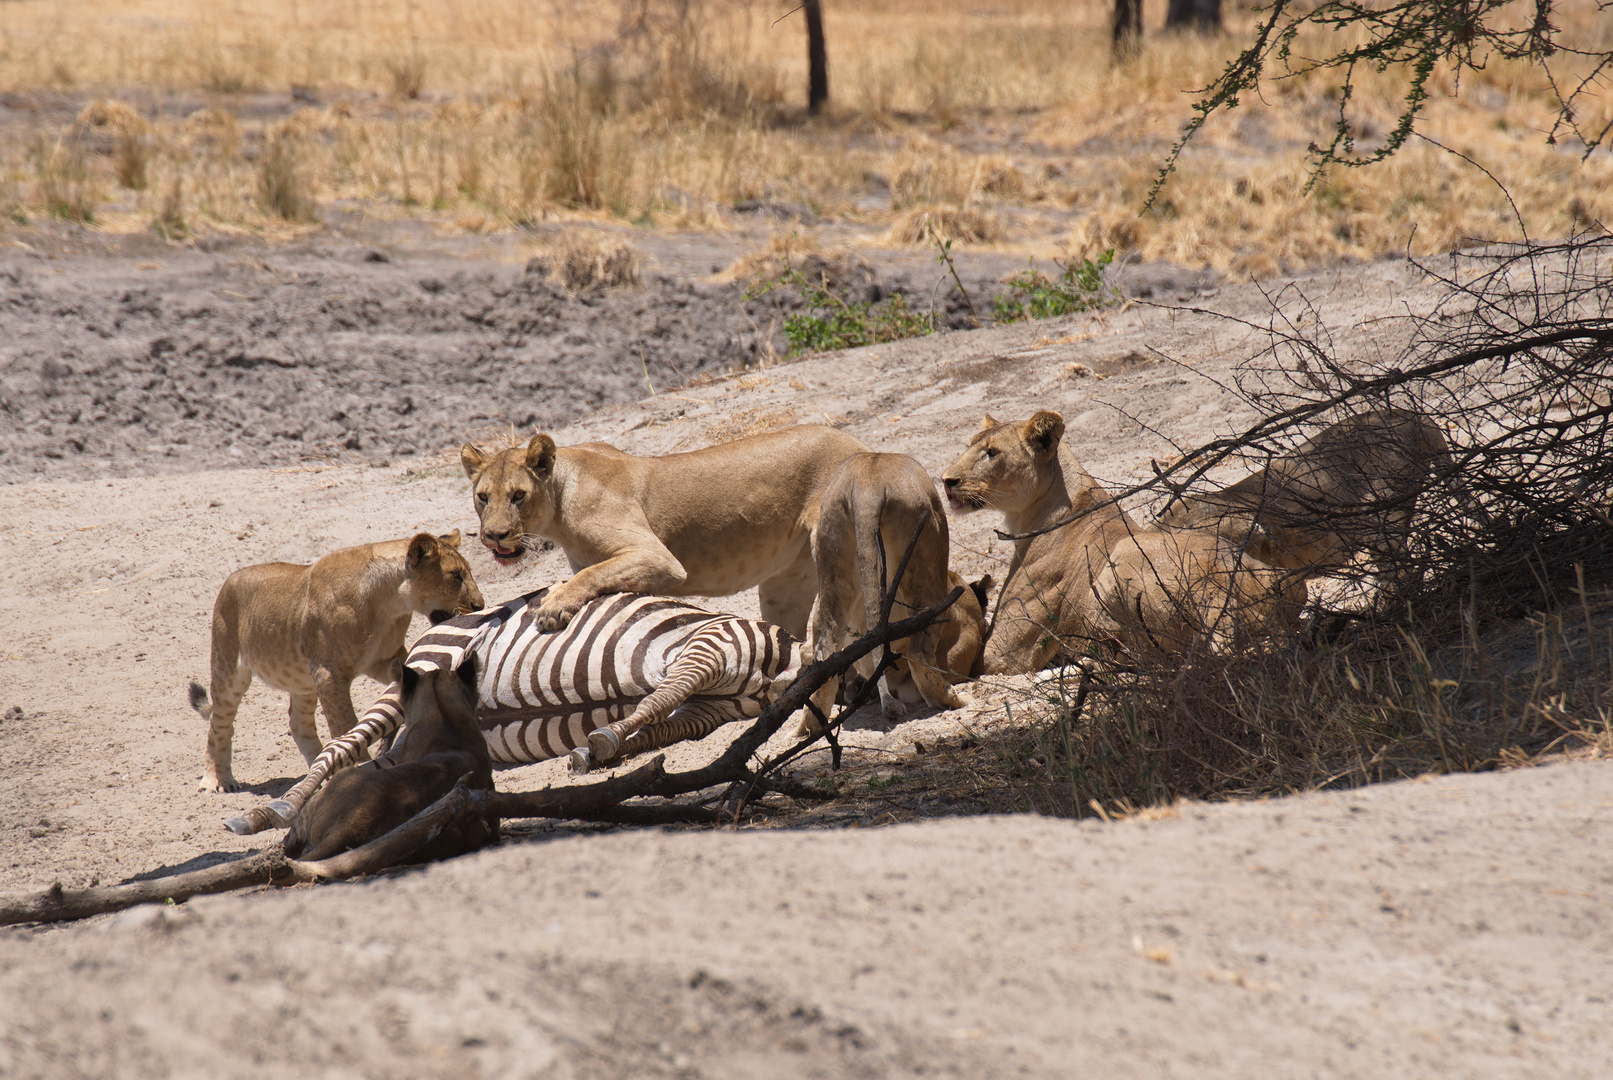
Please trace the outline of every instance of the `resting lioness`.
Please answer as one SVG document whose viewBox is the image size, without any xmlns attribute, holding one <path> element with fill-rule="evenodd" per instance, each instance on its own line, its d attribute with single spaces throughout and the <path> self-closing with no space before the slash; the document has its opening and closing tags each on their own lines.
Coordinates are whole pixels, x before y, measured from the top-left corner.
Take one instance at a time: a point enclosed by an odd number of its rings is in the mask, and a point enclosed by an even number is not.
<svg viewBox="0 0 1613 1080">
<path fill-rule="evenodd" d="M 986 646 L 982 673 L 1007 674 L 1039 670 L 1060 650 L 1080 652 L 1084 642 L 1115 642 L 1133 650 L 1178 651 L 1200 641 L 1219 648 L 1269 633 L 1298 614 L 1295 599 L 1303 606 L 1303 589 L 1297 580 L 1247 558 L 1233 545 L 1209 533 L 1167 533 L 1140 530 L 1062 443 L 1064 423 L 1059 414 L 1042 410 L 1023 423 L 1000 424 L 987 415 L 965 453 L 943 474 L 950 505 L 960 513 L 989 507 L 1002 511 L 1005 531 L 1021 534 L 1076 519 L 1045 534 L 1017 541 Z"/>
<path fill-rule="evenodd" d="M 1098 610 L 1094 625 L 1134 655 L 1180 654 L 1196 648 L 1225 655 L 1289 635 L 1296 629 L 1307 598 L 1303 575 L 1269 566 L 1242 551 L 1235 543 L 1209 532 L 1190 530 L 1148 530 L 1123 538 L 1112 547 L 1092 584 Z"/>
<path fill-rule="evenodd" d="M 867 448 L 851 436 L 824 426 L 798 426 L 689 452 L 656 457 L 637 457 L 600 443 L 558 448 L 549 434 L 536 434 L 526 446 L 490 453 L 468 444 L 461 448 L 462 464 L 471 481 L 484 544 L 502 564 L 520 559 L 534 535 L 555 541 L 565 552 L 575 574 L 547 595 L 536 617 L 544 630 L 559 629 L 586 601 L 611 593 L 722 596 L 757 586 L 761 618 L 803 638 L 818 582 L 810 542 L 822 491 L 842 461 Z"/>
<path fill-rule="evenodd" d="M 436 621 L 483 607 L 483 598 L 459 549 L 460 535 L 457 530 L 439 538 L 424 532 L 411 538 L 357 546 L 333 552 L 310 565 L 271 563 L 241 569 L 227 578 L 216 599 L 212 622 L 211 694 L 194 682 L 190 688 L 191 704 L 210 724 L 206 769 L 200 789 L 229 792 L 239 789 L 231 770 L 233 727 L 239 704 L 254 675 L 274 688 L 290 693 L 290 734 L 309 763 L 323 748 L 315 726 L 315 701 L 322 707 L 333 738 L 344 734 L 357 722 L 350 695 L 353 678 L 362 673 L 387 686 L 399 677 L 406 633 L 413 613 L 418 612 Z"/>
<path fill-rule="evenodd" d="M 948 593 L 949 536 L 945 513 L 930 477 L 916 460 L 904 454 L 862 453 L 846 459 L 823 491 L 817 526 L 812 538 L 819 588 L 811 619 L 807 649 L 819 661 L 843 647 L 850 633 L 863 633 L 877 619 L 889 584 L 897 582 L 890 618 L 898 621 L 942 600 Z M 924 702 L 933 708 L 956 709 L 964 703 L 949 684 L 958 680 L 943 669 L 939 621 L 910 638 L 891 643 L 892 652 L 906 659 L 906 673 Z M 907 711 L 885 677 L 879 685 L 883 714 L 890 720 L 900 719 Z M 838 679 L 831 679 L 812 698 L 825 715 L 838 690 Z M 895 577 L 916 530 L 917 538 L 901 581 Z M 876 660 L 871 655 L 858 662 L 864 677 L 872 673 Z M 803 721 L 803 731 L 817 730 L 816 720 L 809 711 Z M 957 676 L 968 677 L 973 658 Z"/>
<path fill-rule="evenodd" d="M 981 664 L 983 674 L 1006 674 L 1039 670 L 1067 643 L 1059 638 L 1093 633 L 1093 577 L 1104 567 L 1107 550 L 1138 528 L 1061 442 L 1065 423 L 1058 413 L 1040 410 L 1025 422 L 1003 424 L 986 415 L 965 451 L 942 476 L 952 511 L 962 513 L 988 508 L 1001 511 L 1006 532 L 1022 533 L 1062 522 L 1082 511 L 1089 511 L 1074 523 L 1039 537 L 1017 541 L 996 609 Z"/>
<path fill-rule="evenodd" d="M 1267 563 L 1313 575 L 1338 569 L 1358 552 L 1366 552 L 1380 568 L 1403 568 L 1415 502 L 1434 470 L 1453 465 L 1444 435 L 1426 416 L 1408 410 L 1383 409 L 1356 414 L 1327 427 L 1291 452 L 1225 489 L 1200 495 L 1184 495 L 1173 501 L 1158 521 L 1164 527 L 1215 530 Z"/>
</svg>

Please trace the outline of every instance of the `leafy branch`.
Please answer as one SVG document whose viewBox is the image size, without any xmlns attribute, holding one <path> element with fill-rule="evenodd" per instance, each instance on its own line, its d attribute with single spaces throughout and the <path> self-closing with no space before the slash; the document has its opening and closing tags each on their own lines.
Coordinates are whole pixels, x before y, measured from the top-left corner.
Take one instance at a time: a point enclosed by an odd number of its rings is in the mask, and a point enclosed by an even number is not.
<svg viewBox="0 0 1613 1080">
<path fill-rule="evenodd" d="M 1314 5 L 1290 0 L 1273 0 L 1256 23 L 1254 42 L 1231 60 L 1215 80 L 1198 91 L 1193 116 L 1160 169 L 1144 206 L 1151 209 L 1187 145 L 1214 113 L 1237 108 L 1244 94 L 1257 93 L 1269 67 L 1280 67 L 1280 78 L 1292 78 L 1324 71 L 1342 71 L 1332 138 L 1326 145 L 1311 143 L 1312 168 L 1307 192 L 1330 164 L 1360 168 L 1394 155 L 1412 134 L 1429 97 L 1429 83 L 1440 62 L 1452 64 L 1458 81 L 1463 72 L 1483 70 L 1491 58 L 1538 63 L 1546 74 L 1558 102 L 1558 116 L 1546 139 L 1553 145 L 1565 129 L 1583 146 L 1586 156 L 1609 141 L 1613 121 L 1592 132 L 1580 127 L 1575 105 L 1613 70 L 1613 52 L 1569 46 L 1552 20 L 1555 0 L 1526 0 L 1533 14 L 1526 20 L 1504 19 L 1503 9 L 1519 7 L 1519 0 L 1406 0 L 1382 5 L 1363 0 L 1328 0 Z M 1348 113 L 1359 68 L 1381 73 L 1392 67 L 1407 69 L 1410 80 L 1398 119 L 1380 147 L 1358 155 Z M 1328 42 L 1358 41 L 1321 57 L 1300 56 L 1295 50 L 1297 39 L 1309 27 L 1326 33 Z M 1591 70 L 1569 87 L 1549 61 L 1563 56 L 1591 60 Z M 1613 0 L 1598 0 L 1599 12 L 1613 6 Z"/>
</svg>

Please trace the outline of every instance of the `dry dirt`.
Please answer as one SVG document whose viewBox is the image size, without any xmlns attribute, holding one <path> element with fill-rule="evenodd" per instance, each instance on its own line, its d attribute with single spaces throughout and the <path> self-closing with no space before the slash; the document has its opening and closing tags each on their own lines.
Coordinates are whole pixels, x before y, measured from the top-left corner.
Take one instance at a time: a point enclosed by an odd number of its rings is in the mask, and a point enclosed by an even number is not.
<svg viewBox="0 0 1613 1080">
<path fill-rule="evenodd" d="M 203 899 L 56 927 L 0 930 L 0 1076 L 884 1076 L 1603 1077 L 1613 1056 L 1606 1025 L 1613 772 L 1593 762 L 1236 805 L 1183 805 L 1154 820 L 1079 823 L 1023 817 L 957 818 L 882 828 L 653 831 L 530 827 L 481 855 L 360 883 Z M 132 355 L 229 276 L 261 277 L 284 336 L 324 349 L 333 333 L 320 295 L 362 278 L 396 298 L 346 337 L 344 393 L 391 392 L 434 348 L 411 254 L 374 264 L 331 258 L 321 285 L 198 256 L 166 270 L 136 271 L 123 255 L 82 254 L 28 275 L 34 292 L 78 299 L 72 320 L 0 306 L 0 347 L 34 359 L 16 384 L 5 370 L 0 546 L 0 890 L 24 890 L 202 866 L 274 840 L 228 834 L 220 820 L 284 790 L 302 772 L 277 694 L 255 687 L 239 716 L 235 773 L 252 788 L 227 797 L 199 792 L 204 727 L 185 705 L 185 683 L 207 670 L 207 616 L 217 586 L 233 568 L 270 559 L 305 560 L 342 545 L 475 523 L 449 442 L 488 416 L 566 421 L 561 443 L 605 437 L 634 452 L 668 452 L 791 422 L 829 422 L 941 472 L 987 408 L 1004 420 L 1048 407 L 1066 415 L 1070 443 L 1099 478 L 1120 483 L 1149 474 L 1148 461 L 1239 426 L 1252 412 L 1221 384 L 1264 342 L 1269 287 L 1195 288 L 1193 302 L 1221 315 L 1145 303 L 1099 314 L 835 354 L 632 401 L 638 359 L 616 373 L 625 306 L 589 314 L 597 370 L 564 372 L 572 395 L 553 398 L 487 352 L 488 383 L 474 393 L 420 392 L 421 427 L 378 449 L 373 463 L 307 460 L 260 422 L 231 436 L 253 467 L 206 469 L 198 446 L 166 455 L 177 420 L 129 439 L 117 418 L 79 419 L 112 466 L 45 456 L 55 435 L 17 429 L 17 412 L 45 408 L 43 358 L 72 366 L 92 308 L 108 355 Z M 1431 301 L 1416 269 L 1391 260 L 1289 282 L 1290 311 L 1303 290 L 1347 356 L 1394 352 L 1399 326 L 1371 321 Z M 998 721 L 1023 680 L 981 689 L 974 709 L 852 731 L 853 755 L 892 757 L 971 725 Z M 309 366 L 228 367 L 241 409 L 263 415 L 331 407 Z M 563 576 L 558 552 L 503 571 L 476 549 L 470 557 L 490 603 Z M 955 564 L 967 574 L 1004 569 L 1005 549 L 981 515 L 954 520 Z M 123 289 L 159 273 L 161 303 L 126 335 L 115 324 Z M 565 781 L 558 762 L 502 772 L 506 789 Z M 710 757 L 722 734 L 673 751 L 673 765 Z M 521 269 L 465 265 L 467 290 Z M 218 308 L 209 320 L 245 335 L 245 308 Z M 81 395 L 97 384 L 88 367 L 66 377 Z M 707 327 L 692 319 L 671 332 L 696 343 Z M 720 603 L 754 613 L 750 594 Z"/>
</svg>

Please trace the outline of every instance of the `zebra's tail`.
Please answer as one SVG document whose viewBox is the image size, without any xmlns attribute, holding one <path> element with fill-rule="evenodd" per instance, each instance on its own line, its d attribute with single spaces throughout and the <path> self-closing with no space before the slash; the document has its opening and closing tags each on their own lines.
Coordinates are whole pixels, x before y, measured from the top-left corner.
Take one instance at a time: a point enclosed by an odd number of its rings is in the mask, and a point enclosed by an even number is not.
<svg viewBox="0 0 1613 1080">
<path fill-rule="evenodd" d="M 189 685 L 189 700 L 191 708 L 197 712 L 204 720 L 211 722 L 213 709 L 207 689 L 197 682 L 193 681 Z"/>
</svg>

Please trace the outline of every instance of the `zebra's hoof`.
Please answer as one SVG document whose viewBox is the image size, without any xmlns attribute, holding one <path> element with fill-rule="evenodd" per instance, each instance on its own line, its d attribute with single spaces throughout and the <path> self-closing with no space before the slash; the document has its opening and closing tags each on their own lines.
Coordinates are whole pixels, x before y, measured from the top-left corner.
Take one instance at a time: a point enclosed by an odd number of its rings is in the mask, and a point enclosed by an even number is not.
<svg viewBox="0 0 1613 1080">
<path fill-rule="evenodd" d="M 620 746 L 620 739 L 616 732 L 608 727 L 602 727 L 591 732 L 588 738 L 588 746 L 595 760 L 602 763 L 613 760 L 618 754 Z"/>
<path fill-rule="evenodd" d="M 297 811 L 289 802 L 283 799 L 275 799 L 266 804 L 266 808 L 276 821 L 276 827 L 283 828 L 289 828 L 296 816 Z"/>
<path fill-rule="evenodd" d="M 572 750 L 569 756 L 569 771 L 573 774 L 583 774 L 592 771 L 594 764 L 594 759 L 588 747 L 582 746 Z"/>
</svg>

